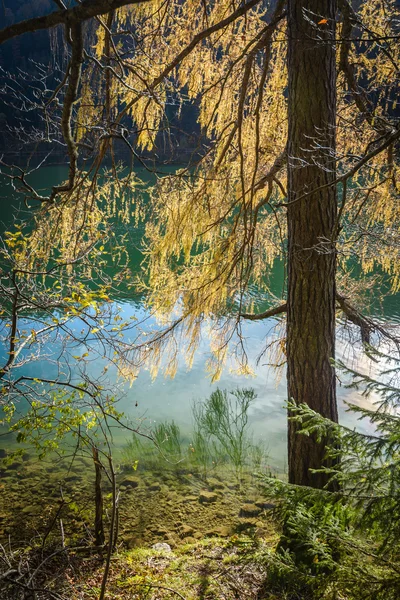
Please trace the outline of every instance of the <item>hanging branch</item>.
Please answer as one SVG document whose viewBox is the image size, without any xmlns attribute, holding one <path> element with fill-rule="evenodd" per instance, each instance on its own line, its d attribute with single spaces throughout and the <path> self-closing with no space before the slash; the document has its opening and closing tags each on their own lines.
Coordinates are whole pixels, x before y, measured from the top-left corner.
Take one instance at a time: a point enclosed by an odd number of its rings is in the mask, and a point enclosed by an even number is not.
<svg viewBox="0 0 400 600">
<path fill-rule="evenodd" d="M 191 41 L 165 68 L 147 87 L 148 91 L 153 91 L 155 87 L 159 85 L 194 49 L 202 40 L 210 36 L 210 35 L 223 29 L 248 12 L 252 8 L 258 4 L 261 0 L 250 0 L 232 13 L 226 18 L 196 34 Z M 139 95 L 128 103 L 120 113 L 116 121 L 118 124 L 122 118 L 139 100 L 142 97 Z"/>
<path fill-rule="evenodd" d="M 78 162 L 78 152 L 73 133 L 71 124 L 73 107 L 75 101 L 77 100 L 82 68 L 83 56 L 83 43 L 82 26 L 80 22 L 74 22 L 70 27 L 70 32 L 72 47 L 72 51 L 71 60 L 68 68 L 69 74 L 67 91 L 64 98 L 61 125 L 63 136 L 67 146 L 69 158 L 69 179 L 67 184 L 53 187 L 49 201 L 53 201 L 55 197 L 58 193 L 71 191 L 73 189 L 77 172 Z"/>
<path fill-rule="evenodd" d="M 348 319 L 352 323 L 359 327 L 361 335 L 361 339 L 363 343 L 369 345 L 371 340 L 371 333 L 375 332 L 379 334 L 384 338 L 393 342 L 400 348 L 400 337 L 390 334 L 388 330 L 384 327 L 370 318 L 363 315 L 350 303 L 346 297 L 336 292 L 336 299 L 340 308 Z"/>
</svg>

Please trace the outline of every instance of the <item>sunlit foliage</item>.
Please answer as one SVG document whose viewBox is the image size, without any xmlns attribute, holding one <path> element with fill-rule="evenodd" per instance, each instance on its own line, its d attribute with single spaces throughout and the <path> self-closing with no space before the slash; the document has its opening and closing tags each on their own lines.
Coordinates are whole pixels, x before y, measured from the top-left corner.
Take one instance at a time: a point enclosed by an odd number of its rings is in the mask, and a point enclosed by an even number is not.
<svg viewBox="0 0 400 600">
<path fill-rule="evenodd" d="M 156 173 L 156 182 L 151 190 L 146 231 L 144 274 L 139 284 L 146 293 L 149 307 L 165 329 L 138 342 L 135 352 L 126 354 L 127 363 L 151 365 L 153 376 L 162 365 L 168 375 L 176 373 L 178 348 L 183 345 L 189 366 L 200 341 L 200 324 L 208 318 L 212 354 L 208 370 L 217 379 L 229 354 L 228 345 L 241 372 L 251 373 L 242 332 L 242 316 L 256 311 L 251 292 L 253 284 L 273 301 L 268 274 L 278 258 L 285 261 L 286 241 L 287 44 L 286 29 L 286 2 L 252 1 L 238 5 L 222 0 L 208 5 L 194 0 L 155 1 L 129 5 L 99 17 L 83 30 L 83 67 L 73 110 L 68 117 L 64 106 L 62 119 L 70 118 L 69 153 L 95 158 L 85 177 L 73 177 L 72 191 L 51 196 L 58 199 L 58 208 L 45 206 L 51 222 L 60 226 L 60 247 L 69 260 L 77 250 L 77 240 L 84 240 L 86 229 L 101 236 L 104 206 L 113 207 L 119 175 L 112 170 L 113 184 L 98 177 L 101 162 L 110 159 L 115 164 L 120 146 L 130 153 L 133 163 L 151 168 L 162 136 L 170 136 L 168 114 L 178 115 L 184 102 L 195 106 L 202 139 L 188 166 L 170 174 Z M 337 135 L 336 168 L 339 205 L 334 240 L 320 240 L 322 253 L 335 242 L 340 272 L 347 288 L 351 268 L 357 263 L 365 275 L 377 269 L 388 275 L 393 293 L 399 290 L 399 200 L 396 104 L 400 51 L 396 39 L 398 20 L 395 0 L 362 1 L 354 4 L 339 0 L 337 16 Z M 38 254 L 47 252 L 55 231 L 37 221 Z M 324 43 L 321 33 L 328 22 L 323 14 L 304 14 L 313 24 L 316 44 Z M 46 111 L 55 110 L 61 87 L 46 101 Z M 126 220 L 135 209 L 126 205 L 114 212 Z M 79 59 L 79 36 L 77 32 L 70 64 Z M 274 362 L 282 364 L 285 345 L 280 345 L 281 353 Z M 313 141 L 316 149 L 320 147 L 318 130 Z"/>
<path fill-rule="evenodd" d="M 216 324 L 211 333 L 213 355 L 209 367 L 217 378 L 227 355 L 227 345 L 236 332 L 241 334 L 240 315 L 254 310 L 249 288 L 252 284 L 269 293 L 268 274 L 275 260 L 285 256 L 286 232 L 286 195 L 285 152 L 287 133 L 286 94 L 287 83 L 285 2 L 256 3 L 223 27 L 220 22 L 233 14 L 232 4 L 222 1 L 209 5 L 188 1 L 144 5 L 121 10 L 116 17 L 117 25 L 134 29 L 135 45 L 123 64 L 129 75 L 117 87 L 115 110 L 120 106 L 117 123 L 127 114 L 133 118 L 139 148 L 151 150 L 156 142 L 155 130 L 166 126 L 167 103 L 194 102 L 199 109 L 198 119 L 205 145 L 194 165 L 159 179 L 151 194 L 150 220 L 147 226 L 146 275 L 143 283 L 150 306 L 164 323 L 171 324 L 171 312 L 176 310 L 180 320 L 173 330 L 180 340 L 187 339 L 192 350 L 199 340 L 199 320 L 210 316 Z M 379 142 L 397 132 L 394 114 L 398 82 L 399 45 L 390 41 L 399 27 L 394 1 L 375 2 L 362 2 L 357 14 L 346 2 L 339 3 L 337 36 L 338 102 L 336 170 L 338 182 L 339 208 L 335 239 L 341 270 L 345 273 L 357 261 L 365 275 L 378 268 L 389 275 L 393 292 L 399 291 L 399 235 L 398 168 L 394 142 L 378 153 Z M 137 358 L 156 363 L 165 340 L 156 334 L 152 348 Z M 242 372 L 250 371 L 244 346 L 240 340 L 234 351 Z M 304 15 L 315 23 L 315 44 L 322 43 L 319 33 L 326 23 L 322 15 Z M 96 56 L 103 56 L 105 35 L 101 24 L 97 33 Z M 315 148 L 320 145 L 315 131 Z"/>
</svg>

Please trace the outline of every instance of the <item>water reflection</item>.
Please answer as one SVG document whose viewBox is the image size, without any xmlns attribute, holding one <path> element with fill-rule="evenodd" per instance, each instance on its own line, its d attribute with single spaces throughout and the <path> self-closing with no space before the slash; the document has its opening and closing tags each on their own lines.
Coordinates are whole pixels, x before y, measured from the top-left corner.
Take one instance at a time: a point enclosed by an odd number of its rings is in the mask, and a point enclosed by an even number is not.
<svg viewBox="0 0 400 600">
<path fill-rule="evenodd" d="M 190 436 L 193 429 L 192 405 L 194 401 L 207 398 L 217 387 L 228 390 L 252 386 L 257 396 L 249 411 L 249 424 L 255 439 L 264 441 L 268 448 L 271 464 L 280 470 L 284 469 L 286 453 L 286 384 L 284 371 L 279 381 L 275 371 L 266 364 L 266 359 L 257 364 L 257 360 L 270 340 L 271 333 L 277 321 L 272 319 L 262 322 L 251 322 L 243 324 L 243 334 L 246 339 L 249 361 L 254 367 L 255 376 L 251 378 L 237 374 L 229 360 L 218 383 L 212 383 L 206 376 L 206 363 L 211 353 L 207 333 L 207 324 L 203 325 L 202 340 L 191 369 L 188 372 L 184 359 L 180 356 L 178 372 L 173 380 L 160 377 L 153 381 L 148 371 L 141 371 L 132 387 L 121 384 L 119 408 L 132 418 L 140 420 L 143 427 L 151 428 L 165 421 L 175 421 L 181 429 L 183 435 Z M 135 316 L 140 321 L 147 317 L 142 298 L 126 288 L 114 300 L 121 308 L 121 315 L 124 320 Z M 142 257 L 139 248 L 143 228 L 130 226 L 124 230 L 128 235 L 127 240 L 131 271 L 139 270 Z M 355 416 L 345 412 L 345 401 L 356 401 L 354 392 L 338 386 L 338 395 L 340 420 L 348 426 L 368 429 L 368 423 L 360 424 Z M 52 167 L 33 174 L 33 182 L 45 188 L 61 181 L 66 175 L 66 167 Z M 50 377 L 52 372 L 58 368 L 47 361 L 40 361 L 24 367 L 24 374 Z M 385 298 L 383 305 L 386 318 L 400 323 L 399 296 Z M 279 296 L 283 283 L 283 266 L 277 262 L 273 274 L 272 291 Z M 13 204 L 9 189 L 3 189 L 9 201 L 3 214 L 4 224 L 10 223 L 13 216 Z M 95 377 L 101 373 L 104 365 L 99 361 L 88 363 L 88 375 Z M 343 338 L 338 345 L 338 358 L 349 359 L 347 341 Z M 250 292 L 258 301 L 258 310 L 265 310 L 267 300 L 253 288 Z M 126 442 L 127 432 L 121 431 L 115 434 L 114 440 L 117 447 L 122 448 Z M 115 382 L 117 378 L 115 369 L 109 369 L 110 382 Z M 362 367 L 369 370 L 372 364 L 365 359 Z M 374 399 L 362 400 L 370 405 Z M 155 322 L 150 318 L 147 325 L 151 326 Z M 2 348 L 2 360 L 6 350 Z M 360 357 L 359 349 L 354 352 Z M 29 321 L 25 324 L 29 329 Z"/>
</svg>

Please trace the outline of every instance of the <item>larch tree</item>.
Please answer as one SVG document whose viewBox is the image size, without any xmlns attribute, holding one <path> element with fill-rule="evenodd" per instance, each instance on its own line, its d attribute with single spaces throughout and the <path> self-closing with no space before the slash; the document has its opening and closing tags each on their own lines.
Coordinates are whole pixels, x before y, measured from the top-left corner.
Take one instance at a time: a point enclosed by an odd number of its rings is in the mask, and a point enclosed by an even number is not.
<svg viewBox="0 0 400 600">
<path fill-rule="evenodd" d="M 290 0 L 204 3 L 196 0 L 160 0 L 137 2 L 126 0 L 84 0 L 70 9 L 57 1 L 58 11 L 12 25 L 0 31 L 0 43 L 28 32 L 63 26 L 70 59 L 56 89 L 38 88 L 28 107 L 42 114 L 46 132 L 35 141 L 59 140 L 60 130 L 69 158 L 69 180 L 43 197 L 27 183 L 24 172 L 10 165 L 7 173 L 16 187 L 39 205 L 35 215 L 38 224 L 52 215 L 55 224 L 60 206 L 87 214 L 88 229 L 74 230 L 75 244 L 71 246 L 71 219 L 63 221 L 64 227 L 52 228 L 51 246 L 68 252 L 69 275 L 73 270 L 75 248 L 81 257 L 80 232 L 93 236 L 103 217 L 105 221 L 113 211 L 104 202 L 99 174 L 105 157 L 114 157 L 120 143 L 135 162 L 152 170 L 162 130 L 168 136 L 168 106 L 192 102 L 197 110 L 202 139 L 189 165 L 173 174 L 159 174 L 151 194 L 146 236 L 146 273 L 141 284 L 146 291 L 148 305 L 160 320 L 160 328 L 123 352 L 118 361 L 122 371 L 133 376 L 144 362 L 156 373 L 166 356 L 166 374 L 175 374 L 180 344 L 190 365 L 199 342 L 202 322 L 210 320 L 212 353 L 208 368 L 214 377 L 218 376 L 230 351 L 235 356 L 240 372 L 251 373 L 242 328 L 244 321 L 287 315 L 286 343 L 276 345 L 287 356 L 289 397 L 299 404 L 305 403 L 332 420 L 337 420 L 334 370 L 335 314 L 338 309 L 361 331 L 362 342 L 371 343 L 373 332 L 398 343 L 397 336 L 361 313 L 357 301 L 349 298 L 351 262 L 357 261 L 366 274 L 376 266 L 390 277 L 392 292 L 400 289 L 399 264 L 398 142 L 400 131 L 395 105 L 399 79 L 399 16 L 395 0 L 367 0 L 353 4 L 348 0 Z M 324 444 L 296 435 L 295 425 L 289 425 L 289 478 L 292 483 L 323 486 L 327 479 L 308 470 L 323 465 Z M 274 307 L 257 314 L 249 289 L 254 285 L 271 296 L 267 275 L 278 258 L 284 259 L 287 269 L 287 289 Z M 114 166 L 112 173 L 118 188 L 120 176 Z M 119 191 L 130 181 L 123 177 Z M 41 235 L 46 243 L 45 228 L 41 225 Z M 132 209 L 122 211 L 126 218 Z"/>
<path fill-rule="evenodd" d="M 287 213 L 288 241 L 287 322 L 287 365 L 288 397 L 305 404 L 334 421 L 338 420 L 334 369 L 331 362 L 335 355 L 335 310 L 336 264 L 335 229 L 337 213 L 336 166 L 336 69 L 335 50 L 336 18 L 335 1 L 329 0 L 322 2 L 315 0 L 300 2 L 288 1 L 288 156 Z M 324 440 L 317 445 L 315 439 L 297 434 L 295 422 L 289 420 L 288 443 L 289 482 L 323 487 L 327 475 L 313 474 L 309 469 L 319 469 L 323 463 L 325 452 Z M 318 22 L 321 30 L 316 36 Z M 316 24 L 315 17 L 321 17 Z"/>
</svg>

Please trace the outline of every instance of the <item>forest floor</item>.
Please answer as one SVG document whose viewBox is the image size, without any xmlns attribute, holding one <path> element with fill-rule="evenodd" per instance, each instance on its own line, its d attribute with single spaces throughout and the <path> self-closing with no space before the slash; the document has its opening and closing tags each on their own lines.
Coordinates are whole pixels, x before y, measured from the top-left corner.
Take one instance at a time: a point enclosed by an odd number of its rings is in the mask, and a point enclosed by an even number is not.
<svg viewBox="0 0 400 600">
<path fill-rule="evenodd" d="M 107 588 L 107 598 L 118 600 L 151 600 L 179 598 L 183 600 L 201 600 L 210 599 L 241 600 L 272 599 L 279 598 L 271 593 L 265 596 L 264 583 L 266 578 L 263 564 L 254 560 L 254 553 L 261 555 L 276 544 L 277 536 L 272 534 L 269 538 L 256 541 L 243 535 L 236 536 L 231 539 L 206 538 L 195 543 L 183 543 L 172 550 L 157 550 L 153 548 L 138 548 L 123 552 L 117 552 L 113 558 Z M 70 600 L 96 599 L 99 595 L 103 570 L 101 565 L 88 560 L 86 565 L 80 561 L 78 569 L 70 568 L 67 578 Z"/>
<path fill-rule="evenodd" d="M 264 495 L 259 480 L 249 473 L 243 475 L 240 485 L 232 472 L 213 471 L 207 474 L 178 467 L 137 470 L 124 466 L 118 472 L 119 504 L 119 532 L 117 549 L 112 558 L 107 595 L 108 599 L 135 599 L 182 598 L 186 600 L 220 598 L 236 600 L 258 598 L 265 576 L 263 567 L 254 562 L 254 554 L 266 552 L 275 546 L 279 538 L 272 514 L 273 506 Z M 41 570 L 40 585 L 69 600 L 84 600 L 98 597 L 104 566 L 104 553 L 81 550 L 93 546 L 94 496 L 94 475 L 92 462 L 77 456 L 72 463 L 67 457 L 45 463 L 24 455 L 10 462 L 0 464 L 0 538 L 4 569 L 17 563 L 29 571 Z M 107 479 L 103 480 L 105 525 L 107 530 L 111 508 L 111 490 Z M 0 598 L 7 600 L 15 598 L 11 581 L 7 580 L 7 595 Z M 250 551 L 253 557 L 250 562 L 245 558 Z"/>
</svg>

